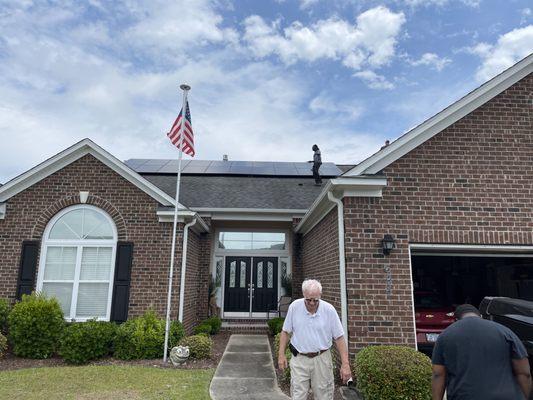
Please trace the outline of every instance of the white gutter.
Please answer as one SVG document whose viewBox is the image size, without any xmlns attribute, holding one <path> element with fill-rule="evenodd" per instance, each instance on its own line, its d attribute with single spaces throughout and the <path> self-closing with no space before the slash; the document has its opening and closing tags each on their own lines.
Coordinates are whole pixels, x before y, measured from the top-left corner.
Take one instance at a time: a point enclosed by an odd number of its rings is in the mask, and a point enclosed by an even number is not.
<svg viewBox="0 0 533 400">
<path fill-rule="evenodd" d="M 188 228 L 196 224 L 198 217 L 194 217 L 192 221 L 188 223 L 184 226 L 183 235 L 182 258 L 181 270 L 180 274 L 181 276 L 180 289 L 179 308 L 178 321 L 182 323 L 183 321 L 184 296 L 185 286 L 186 265 L 187 255 L 188 230 Z"/>
<path fill-rule="evenodd" d="M 341 318 L 347 346 L 349 337 L 348 332 L 347 321 L 348 317 L 347 308 L 346 281 L 345 247 L 344 237 L 345 239 L 344 226 L 344 217 L 343 202 L 339 199 L 335 197 L 331 191 L 327 191 L 327 195 L 329 200 L 337 204 L 338 212 L 338 237 L 339 259 L 340 281 L 341 312 Z"/>
<path fill-rule="evenodd" d="M 180 208 L 178 214 L 178 222 L 184 222 L 186 218 L 197 218 L 200 226 L 204 232 L 209 232 L 210 228 L 200 216 L 196 212 L 183 209 Z M 161 210 L 157 211 L 157 214 L 159 222 L 173 222 L 174 209 L 170 210 Z"/>
</svg>

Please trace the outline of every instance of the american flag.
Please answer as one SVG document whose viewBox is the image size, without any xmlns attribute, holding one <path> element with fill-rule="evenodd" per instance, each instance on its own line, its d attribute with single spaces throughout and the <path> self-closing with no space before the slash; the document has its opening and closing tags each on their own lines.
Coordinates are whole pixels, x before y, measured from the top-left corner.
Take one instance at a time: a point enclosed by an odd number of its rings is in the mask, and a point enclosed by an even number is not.
<svg viewBox="0 0 533 400">
<path fill-rule="evenodd" d="M 194 142 L 192 126 L 190 111 L 188 102 L 187 100 L 186 107 L 184 130 L 183 145 L 182 151 L 192 157 L 195 155 L 194 146 Z M 183 109 L 182 109 L 167 135 L 173 144 L 179 149 L 182 143 L 181 136 L 181 128 Z"/>
</svg>

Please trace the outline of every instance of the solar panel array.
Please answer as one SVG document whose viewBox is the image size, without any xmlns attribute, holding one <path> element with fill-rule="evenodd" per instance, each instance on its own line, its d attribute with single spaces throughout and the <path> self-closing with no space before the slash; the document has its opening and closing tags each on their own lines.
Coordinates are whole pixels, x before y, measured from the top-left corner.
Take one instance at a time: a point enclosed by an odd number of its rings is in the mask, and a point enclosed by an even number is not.
<svg viewBox="0 0 533 400">
<path fill-rule="evenodd" d="M 199 160 L 182 160 L 182 174 L 221 175 L 258 175 L 281 176 L 312 176 L 312 162 L 271 162 L 249 161 L 221 161 Z M 178 160 L 148 159 L 132 159 L 125 161 L 126 165 L 139 173 L 169 174 L 177 172 L 178 164 Z M 320 175 L 325 176 L 339 176 L 343 172 L 333 163 L 323 163 L 320 168 Z"/>
</svg>

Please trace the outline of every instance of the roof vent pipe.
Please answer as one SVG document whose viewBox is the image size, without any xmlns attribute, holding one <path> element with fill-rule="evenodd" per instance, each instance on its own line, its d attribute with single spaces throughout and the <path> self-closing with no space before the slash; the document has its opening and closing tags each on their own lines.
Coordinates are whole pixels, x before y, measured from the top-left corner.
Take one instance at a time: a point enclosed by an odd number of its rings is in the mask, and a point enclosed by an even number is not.
<svg viewBox="0 0 533 400">
<path fill-rule="evenodd" d="M 224 154 L 222 158 L 223 161 L 228 161 L 228 155 L 226 154 Z"/>
</svg>

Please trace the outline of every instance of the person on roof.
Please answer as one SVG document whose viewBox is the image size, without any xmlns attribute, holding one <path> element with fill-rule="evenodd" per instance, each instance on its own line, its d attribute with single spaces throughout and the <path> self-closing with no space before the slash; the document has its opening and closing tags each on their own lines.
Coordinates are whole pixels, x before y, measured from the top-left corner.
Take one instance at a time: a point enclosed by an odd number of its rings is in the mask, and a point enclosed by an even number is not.
<svg viewBox="0 0 533 400">
<path fill-rule="evenodd" d="M 321 157 L 321 153 L 317 145 L 315 143 L 312 148 L 314 152 L 313 159 L 313 168 L 312 166 L 313 177 L 315 180 L 315 185 L 320 185 L 322 184 L 322 180 L 319 174 L 319 169 L 322 163 Z"/>
</svg>

